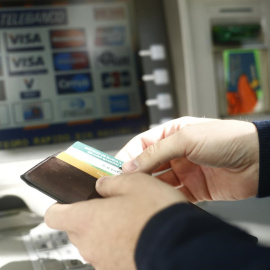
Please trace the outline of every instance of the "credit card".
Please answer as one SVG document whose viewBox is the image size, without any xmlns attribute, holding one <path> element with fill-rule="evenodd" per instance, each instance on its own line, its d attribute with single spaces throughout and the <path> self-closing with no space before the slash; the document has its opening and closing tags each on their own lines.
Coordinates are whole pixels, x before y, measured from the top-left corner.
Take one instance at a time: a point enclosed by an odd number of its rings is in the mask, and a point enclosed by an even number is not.
<svg viewBox="0 0 270 270">
<path fill-rule="evenodd" d="M 122 174 L 122 168 L 123 162 L 107 154 L 87 145 L 80 142 L 76 142 L 66 150 L 58 154 L 56 157 L 61 160 L 87 173 L 96 178 L 99 178 L 105 176 L 119 175 Z"/>
</svg>

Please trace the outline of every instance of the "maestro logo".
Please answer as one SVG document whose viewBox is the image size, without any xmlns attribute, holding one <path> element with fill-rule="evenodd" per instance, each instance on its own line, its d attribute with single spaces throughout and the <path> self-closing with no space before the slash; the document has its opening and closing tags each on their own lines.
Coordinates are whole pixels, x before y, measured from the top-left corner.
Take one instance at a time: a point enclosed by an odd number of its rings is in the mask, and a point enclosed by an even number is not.
<svg viewBox="0 0 270 270">
<path fill-rule="evenodd" d="M 56 71 L 63 71 L 76 70 L 87 69 L 90 67 L 87 52 L 69 52 L 65 53 L 56 53 L 53 55 L 54 65 Z"/>
<path fill-rule="evenodd" d="M 90 92 L 93 90 L 92 83 L 92 79 L 90 74 L 85 73 L 85 74 L 66 75 L 62 75 L 56 76 L 56 81 L 58 94 L 68 94 L 81 93 Z"/>
</svg>

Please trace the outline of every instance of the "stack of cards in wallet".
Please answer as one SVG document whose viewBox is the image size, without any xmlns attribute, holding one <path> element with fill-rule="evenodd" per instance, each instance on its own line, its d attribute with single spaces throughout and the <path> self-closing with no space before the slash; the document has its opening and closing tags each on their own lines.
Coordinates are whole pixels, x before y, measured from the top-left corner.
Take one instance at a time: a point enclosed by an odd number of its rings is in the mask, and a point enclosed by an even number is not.
<svg viewBox="0 0 270 270">
<path fill-rule="evenodd" d="M 21 177 L 26 183 L 62 203 L 72 203 L 101 197 L 97 192 L 95 188 L 96 181 L 99 177 L 123 174 L 121 169 L 123 162 L 109 155 L 80 142 L 76 142 L 66 150 L 55 155 L 49 157 L 26 172 Z"/>
</svg>

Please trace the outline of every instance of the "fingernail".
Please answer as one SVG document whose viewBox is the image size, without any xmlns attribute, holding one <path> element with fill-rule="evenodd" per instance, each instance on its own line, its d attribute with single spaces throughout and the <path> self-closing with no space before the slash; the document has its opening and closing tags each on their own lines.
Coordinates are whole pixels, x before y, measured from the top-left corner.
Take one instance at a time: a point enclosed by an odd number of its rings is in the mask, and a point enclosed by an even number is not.
<svg viewBox="0 0 270 270">
<path fill-rule="evenodd" d="M 123 165 L 123 169 L 126 171 L 135 171 L 138 167 L 138 163 L 136 159 L 129 161 L 124 163 Z"/>
<path fill-rule="evenodd" d="M 96 181 L 96 188 L 99 188 L 103 183 L 103 182 L 107 181 L 109 177 L 108 176 L 104 176 L 100 178 Z"/>
</svg>

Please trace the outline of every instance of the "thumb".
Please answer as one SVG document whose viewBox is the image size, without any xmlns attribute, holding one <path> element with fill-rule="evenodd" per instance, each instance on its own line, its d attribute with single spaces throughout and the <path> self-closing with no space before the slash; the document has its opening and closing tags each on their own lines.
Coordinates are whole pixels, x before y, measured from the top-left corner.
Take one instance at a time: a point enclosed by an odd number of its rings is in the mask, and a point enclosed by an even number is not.
<svg viewBox="0 0 270 270">
<path fill-rule="evenodd" d="M 105 176 L 98 179 L 96 183 L 96 189 L 99 194 L 103 197 L 105 198 L 107 197 L 111 197 L 123 195 L 124 192 L 122 186 L 122 179 L 121 175 L 119 176 Z"/>
<path fill-rule="evenodd" d="M 142 172 L 151 173 L 161 165 L 173 159 L 182 157 L 186 155 L 186 148 L 188 140 L 188 137 L 185 131 L 187 129 L 183 127 L 183 129 L 161 140 L 156 143 L 151 145 L 147 148 L 139 155 L 134 159 L 127 162 L 123 164 L 122 168 L 125 173 L 132 172 Z"/>
</svg>

